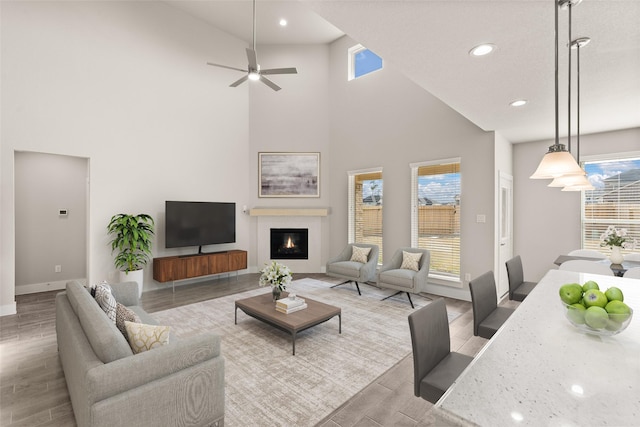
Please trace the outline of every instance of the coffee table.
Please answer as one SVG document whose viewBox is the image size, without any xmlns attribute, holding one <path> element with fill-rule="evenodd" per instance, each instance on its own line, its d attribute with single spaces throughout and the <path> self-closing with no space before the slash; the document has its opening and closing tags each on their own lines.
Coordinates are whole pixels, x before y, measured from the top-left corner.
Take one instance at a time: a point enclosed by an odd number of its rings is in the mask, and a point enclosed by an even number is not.
<svg viewBox="0 0 640 427">
<path fill-rule="evenodd" d="M 295 343 L 297 333 L 327 321 L 336 316 L 339 318 L 339 332 L 341 335 L 341 308 L 303 297 L 308 307 L 302 310 L 287 314 L 276 311 L 271 292 L 269 293 L 235 301 L 235 324 L 237 324 L 237 310 L 239 308 L 248 315 L 286 332 L 292 334 L 292 355 L 295 355 Z M 285 292 L 281 297 L 286 297 Z"/>
</svg>

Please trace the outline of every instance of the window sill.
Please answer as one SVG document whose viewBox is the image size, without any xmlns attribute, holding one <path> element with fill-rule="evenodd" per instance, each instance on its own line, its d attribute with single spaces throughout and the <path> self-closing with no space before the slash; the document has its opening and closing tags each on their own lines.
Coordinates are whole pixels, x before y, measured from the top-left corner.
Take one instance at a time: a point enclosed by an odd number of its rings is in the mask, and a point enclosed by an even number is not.
<svg viewBox="0 0 640 427">
<path fill-rule="evenodd" d="M 456 288 L 462 288 L 463 284 L 461 280 L 457 277 L 446 276 L 442 275 L 430 274 L 428 279 L 429 283 L 446 286 Z"/>
</svg>

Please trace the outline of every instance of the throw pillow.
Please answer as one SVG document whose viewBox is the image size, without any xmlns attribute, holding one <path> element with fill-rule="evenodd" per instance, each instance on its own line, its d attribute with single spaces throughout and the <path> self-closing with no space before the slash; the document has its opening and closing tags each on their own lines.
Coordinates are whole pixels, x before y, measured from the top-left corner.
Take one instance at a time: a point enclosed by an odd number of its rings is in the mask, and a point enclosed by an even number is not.
<svg viewBox="0 0 640 427">
<path fill-rule="evenodd" d="M 125 321 L 137 323 L 141 323 L 141 320 L 137 314 L 132 310 L 120 303 L 117 303 L 116 314 L 116 326 L 122 333 L 128 341 L 128 336 L 125 325 Z"/>
<path fill-rule="evenodd" d="M 127 332 L 129 344 L 131 347 L 134 354 L 136 354 L 156 348 L 166 344 L 169 342 L 169 335 L 170 327 L 166 326 L 150 325 L 125 321 L 125 327 Z"/>
<path fill-rule="evenodd" d="M 403 259 L 402 264 L 400 268 L 403 269 L 407 269 L 415 271 L 419 271 L 419 263 L 423 253 L 415 253 L 411 252 L 403 251 Z"/>
<path fill-rule="evenodd" d="M 368 260 L 368 256 L 371 250 L 371 248 L 366 248 L 362 247 L 352 246 L 352 255 L 350 260 L 362 263 L 366 263 Z"/>
<path fill-rule="evenodd" d="M 96 288 L 95 299 L 99 305 L 107 315 L 109 319 L 116 323 L 116 313 L 117 303 L 114 296 L 112 295 L 111 290 L 109 286 L 104 284 L 99 284 Z"/>
</svg>

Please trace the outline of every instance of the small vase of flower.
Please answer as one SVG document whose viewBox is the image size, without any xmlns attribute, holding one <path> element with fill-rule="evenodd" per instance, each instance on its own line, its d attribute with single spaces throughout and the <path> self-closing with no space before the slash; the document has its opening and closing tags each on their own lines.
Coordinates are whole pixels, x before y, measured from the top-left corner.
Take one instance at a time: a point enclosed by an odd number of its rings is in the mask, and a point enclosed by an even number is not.
<svg viewBox="0 0 640 427">
<path fill-rule="evenodd" d="M 259 281 L 259 286 L 265 286 L 270 285 L 272 288 L 272 297 L 274 302 L 281 298 L 281 292 L 287 289 L 285 287 L 291 283 L 292 277 L 290 269 L 286 266 L 273 260 L 271 264 L 267 264 L 261 271 L 261 275 Z"/>
<path fill-rule="evenodd" d="M 611 249 L 610 259 L 613 264 L 621 264 L 624 259 L 621 249 L 634 249 L 636 246 L 636 240 L 630 241 L 627 230 L 623 228 L 619 229 L 612 225 L 610 225 L 604 233 L 600 237 L 600 246 L 605 247 L 610 247 Z"/>
</svg>

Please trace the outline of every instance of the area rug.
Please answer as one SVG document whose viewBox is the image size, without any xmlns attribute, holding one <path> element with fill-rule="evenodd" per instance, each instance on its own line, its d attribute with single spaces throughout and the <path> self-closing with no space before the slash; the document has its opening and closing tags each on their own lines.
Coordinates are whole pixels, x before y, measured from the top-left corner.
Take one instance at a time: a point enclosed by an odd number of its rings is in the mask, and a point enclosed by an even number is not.
<svg viewBox="0 0 640 427">
<path fill-rule="evenodd" d="M 234 301 L 264 293 L 269 293 L 271 289 L 262 288 L 198 303 L 154 313 L 154 318 L 161 324 L 170 325 L 176 338 L 186 337 L 204 331 L 213 331 L 222 337 L 222 353 L 225 358 L 225 425 L 229 427 L 240 426 L 313 426 L 411 352 L 411 344 L 407 316 L 413 312 L 405 294 L 380 301 L 391 292 L 361 285 L 362 296 L 350 285 L 331 288 L 332 284 L 313 279 L 305 278 L 291 283 L 287 290 L 296 294 L 340 307 L 342 311 L 342 334 L 338 333 L 338 317 L 297 334 L 296 355 L 292 355 L 291 336 L 249 316 L 238 309 L 238 325 L 234 324 Z M 417 295 L 413 300 L 416 308 L 429 304 L 429 299 Z M 451 313 L 449 322 L 460 314 Z"/>
</svg>

